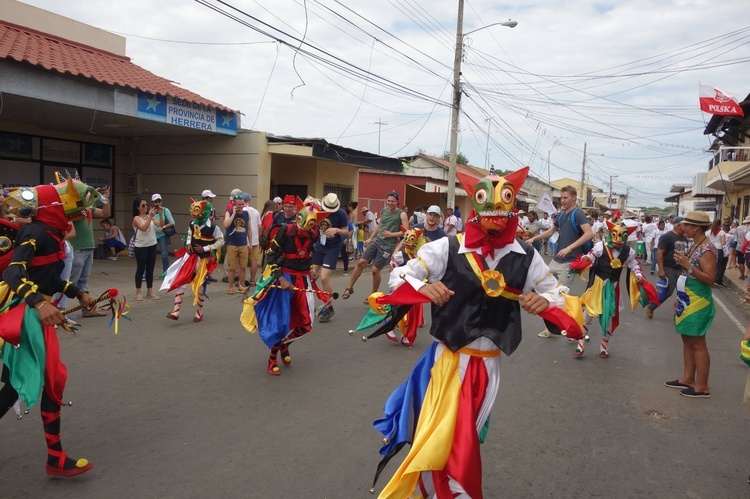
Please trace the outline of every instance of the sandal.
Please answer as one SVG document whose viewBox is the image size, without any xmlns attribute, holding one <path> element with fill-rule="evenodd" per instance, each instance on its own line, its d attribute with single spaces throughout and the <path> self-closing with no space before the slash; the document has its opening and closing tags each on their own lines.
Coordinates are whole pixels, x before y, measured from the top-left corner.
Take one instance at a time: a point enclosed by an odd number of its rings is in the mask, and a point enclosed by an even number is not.
<svg viewBox="0 0 750 499">
<path fill-rule="evenodd" d="M 342 295 L 342 299 L 345 300 L 349 298 L 353 293 L 354 291 L 353 287 L 349 288 L 345 288 L 345 290 L 343 294 Z"/>
</svg>

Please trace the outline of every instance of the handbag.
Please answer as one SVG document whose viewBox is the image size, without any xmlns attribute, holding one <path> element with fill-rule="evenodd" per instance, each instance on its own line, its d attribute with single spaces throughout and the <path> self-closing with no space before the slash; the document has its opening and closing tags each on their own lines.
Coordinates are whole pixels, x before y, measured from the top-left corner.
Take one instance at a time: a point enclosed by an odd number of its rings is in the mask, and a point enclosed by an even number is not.
<svg viewBox="0 0 750 499">
<path fill-rule="evenodd" d="M 128 246 L 128 257 L 133 258 L 135 257 L 135 247 L 136 237 L 137 233 L 130 238 Z"/>
<path fill-rule="evenodd" d="M 354 247 L 353 242 L 351 237 L 350 236 L 347 240 L 346 247 L 346 253 L 349 257 L 350 256 L 354 254 Z"/>
<path fill-rule="evenodd" d="M 168 237 L 172 237 L 172 236 L 176 235 L 176 230 L 173 225 L 172 227 L 168 227 L 163 229 L 163 234 Z"/>
</svg>

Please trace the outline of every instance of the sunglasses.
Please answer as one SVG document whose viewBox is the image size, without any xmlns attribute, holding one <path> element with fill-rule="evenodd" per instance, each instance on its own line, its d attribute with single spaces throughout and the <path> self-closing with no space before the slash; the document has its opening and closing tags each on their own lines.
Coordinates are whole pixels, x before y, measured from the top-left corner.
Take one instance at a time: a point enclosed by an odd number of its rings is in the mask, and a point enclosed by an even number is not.
<svg viewBox="0 0 750 499">
<path fill-rule="evenodd" d="M 155 203 L 161 203 L 162 201 L 161 199 L 157 199 L 157 200 L 152 201 Z"/>
<path fill-rule="evenodd" d="M 138 207 L 146 207 L 149 205 L 145 204 L 142 204 Z"/>
</svg>

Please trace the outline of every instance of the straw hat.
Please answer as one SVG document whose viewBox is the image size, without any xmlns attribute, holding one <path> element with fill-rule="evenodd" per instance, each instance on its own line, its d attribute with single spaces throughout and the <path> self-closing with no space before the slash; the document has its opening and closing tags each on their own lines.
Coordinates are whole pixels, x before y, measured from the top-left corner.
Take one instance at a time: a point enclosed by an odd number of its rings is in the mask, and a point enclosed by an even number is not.
<svg viewBox="0 0 750 499">
<path fill-rule="evenodd" d="M 686 223 L 699 226 L 705 226 L 707 227 L 711 225 L 711 221 L 707 213 L 699 211 L 691 211 L 686 214 L 683 223 Z"/>
</svg>

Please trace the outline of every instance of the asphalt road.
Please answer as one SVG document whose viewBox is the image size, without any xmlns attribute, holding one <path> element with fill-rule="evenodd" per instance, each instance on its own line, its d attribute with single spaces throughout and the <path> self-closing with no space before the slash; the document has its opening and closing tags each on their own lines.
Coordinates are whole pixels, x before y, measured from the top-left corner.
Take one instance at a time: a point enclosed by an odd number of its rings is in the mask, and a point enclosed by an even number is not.
<svg viewBox="0 0 750 499">
<path fill-rule="evenodd" d="M 293 364 L 275 378 L 265 372 L 268 351 L 259 338 L 244 331 L 239 323 L 240 297 L 225 295 L 226 284 L 211 285 L 203 323 L 193 324 L 188 313 L 177 323 L 163 317 L 171 310 L 171 296 L 158 301 L 132 302 L 132 322 L 123 322 L 118 336 L 106 328 L 107 319 L 80 319 L 84 327 L 75 335 L 60 333 L 62 355 L 70 370 L 65 398 L 75 404 L 63 410 L 63 446 L 72 457 L 87 457 L 96 467 L 76 480 L 48 479 L 44 474 L 45 447 L 38 407 L 18 422 L 10 414 L 0 421 L 0 494 L 4 497 L 53 497 L 58 498 L 151 497 L 367 498 L 379 456 L 380 437 L 371 427 L 389 394 L 407 375 L 432 338 L 422 328 L 413 350 L 381 339 L 364 342 L 349 333 L 367 309 L 362 303 L 370 286 L 370 274 L 364 274 L 352 299 L 335 303 L 336 314 L 329 324 L 316 324 L 312 333 L 291 346 Z M 583 358 L 573 358 L 574 344 L 562 338 L 540 339 L 535 334 L 544 328 L 541 320 L 524 314 L 525 339 L 513 357 L 503 357 L 502 382 L 483 456 L 485 497 L 644 497 L 749 498 L 750 449 L 747 437 L 750 409 L 741 402 L 747 368 L 737 357 L 742 325 L 750 318 L 735 295 L 721 288 L 714 294 L 735 319 L 720 306 L 708 338 L 711 357 L 711 399 L 688 399 L 662 385 L 682 372 L 681 344 L 665 306 L 649 321 L 641 309 L 626 315 L 611 342 L 611 358 L 598 358 L 598 324 L 592 327 L 592 342 Z M 118 262 L 96 261 L 91 281 L 94 291 L 116 286 L 132 298 L 133 261 L 123 257 Z M 396 457 L 383 474 L 377 490 L 383 487 L 400 460 Z M 335 276 L 335 289 L 342 293 L 347 277 Z M 584 284 L 576 279 L 572 290 L 580 294 Z"/>
</svg>

